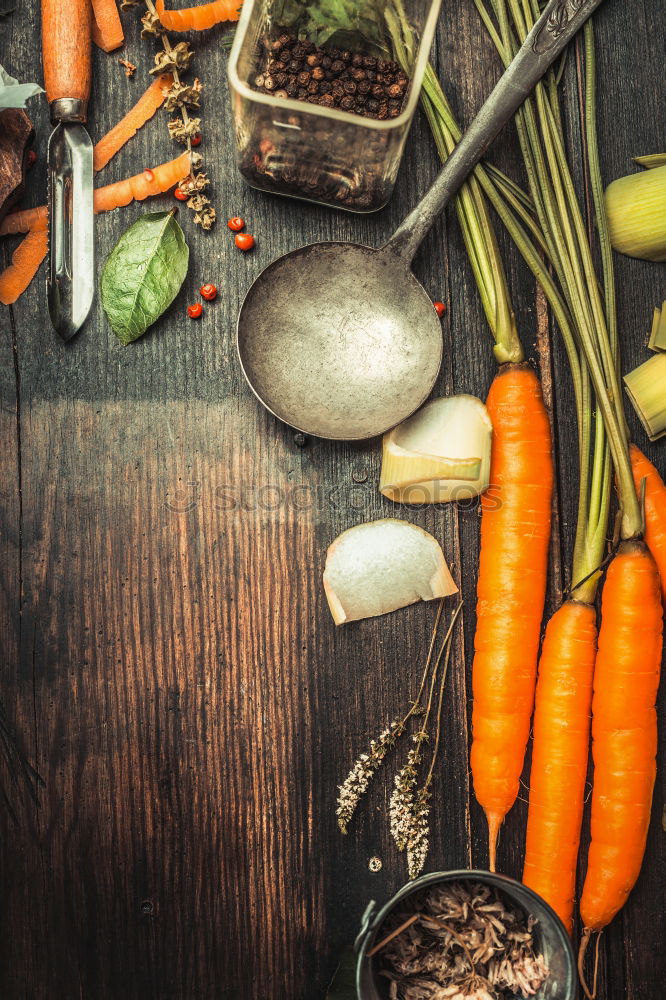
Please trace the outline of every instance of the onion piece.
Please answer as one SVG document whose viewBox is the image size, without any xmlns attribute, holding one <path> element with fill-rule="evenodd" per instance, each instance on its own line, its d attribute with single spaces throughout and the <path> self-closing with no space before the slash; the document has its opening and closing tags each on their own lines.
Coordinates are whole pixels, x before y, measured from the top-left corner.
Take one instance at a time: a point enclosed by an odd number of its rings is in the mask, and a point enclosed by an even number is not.
<svg viewBox="0 0 666 1000">
<path fill-rule="evenodd" d="M 425 530 L 404 520 L 387 518 L 355 526 L 339 535 L 328 548 L 323 579 L 325 591 L 331 613 L 336 624 L 384 614 L 421 600 L 427 601 L 456 593 L 458 589 L 450 573 L 439 542 Z"/>
<path fill-rule="evenodd" d="M 484 491 L 489 483 L 492 436 L 492 424 L 487 410 L 482 401 L 472 395 L 462 394 L 434 400 L 385 435 L 383 443 L 383 456 L 379 487 L 382 494 L 393 501 L 413 504 L 434 503 L 469 499 Z"/>
</svg>

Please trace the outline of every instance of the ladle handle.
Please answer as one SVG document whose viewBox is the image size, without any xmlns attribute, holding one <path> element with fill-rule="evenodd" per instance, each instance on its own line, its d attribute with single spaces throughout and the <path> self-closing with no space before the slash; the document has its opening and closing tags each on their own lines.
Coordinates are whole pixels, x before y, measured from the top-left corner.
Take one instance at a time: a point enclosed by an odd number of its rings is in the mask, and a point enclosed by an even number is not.
<svg viewBox="0 0 666 1000">
<path fill-rule="evenodd" d="M 395 254 L 409 264 L 423 240 L 442 211 L 461 186 L 502 128 L 512 117 L 565 46 L 601 2 L 601 0 L 551 0 L 512 61 L 449 157 L 430 189 L 385 245 L 383 250 Z"/>
</svg>

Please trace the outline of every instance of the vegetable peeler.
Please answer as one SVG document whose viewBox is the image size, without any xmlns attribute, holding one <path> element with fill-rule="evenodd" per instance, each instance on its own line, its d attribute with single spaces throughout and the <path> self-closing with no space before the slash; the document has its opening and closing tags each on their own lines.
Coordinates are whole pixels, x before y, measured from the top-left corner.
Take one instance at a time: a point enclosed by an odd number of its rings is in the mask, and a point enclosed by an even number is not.
<svg viewBox="0 0 666 1000">
<path fill-rule="evenodd" d="M 44 79 L 53 129 L 48 146 L 49 257 L 47 283 L 48 308 L 53 327 L 64 340 L 69 340 L 81 327 L 87 316 L 92 302 L 94 286 L 93 149 L 85 124 L 91 81 L 91 54 L 92 16 L 90 0 L 41 0 Z"/>
</svg>

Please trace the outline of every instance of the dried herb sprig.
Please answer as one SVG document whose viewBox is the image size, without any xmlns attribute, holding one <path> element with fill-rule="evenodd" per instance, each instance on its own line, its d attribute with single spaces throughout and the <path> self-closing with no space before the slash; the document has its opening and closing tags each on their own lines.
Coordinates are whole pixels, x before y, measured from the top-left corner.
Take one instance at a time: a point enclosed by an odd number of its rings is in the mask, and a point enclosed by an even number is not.
<svg viewBox="0 0 666 1000">
<path fill-rule="evenodd" d="M 398 739 L 404 733 L 411 718 L 421 716 L 422 720 L 411 738 L 413 745 L 409 750 L 406 762 L 395 778 L 389 809 L 390 830 L 400 851 L 406 851 L 410 878 L 415 878 L 423 868 L 429 849 L 429 818 L 432 780 L 441 737 L 441 720 L 445 682 L 452 643 L 453 630 L 462 606 L 461 602 L 454 613 L 436 656 L 433 660 L 443 605 L 441 600 L 438 610 L 417 696 L 403 718 L 392 722 L 370 745 L 369 751 L 356 760 L 344 782 L 339 787 L 336 814 L 341 832 L 346 833 L 357 806 L 369 786 L 371 780 Z M 436 721 L 435 738 L 429 766 L 423 783 L 419 788 L 419 775 L 424 756 L 423 747 L 429 740 L 429 724 L 434 711 Z M 422 701 L 427 687 L 428 692 L 424 707 Z M 436 697 L 438 681 L 439 691 Z"/>
<path fill-rule="evenodd" d="M 191 44 L 183 40 L 173 46 L 161 23 L 153 0 L 144 0 L 146 11 L 142 18 L 142 37 L 159 39 L 163 47 L 154 55 L 154 65 L 149 71 L 153 76 L 168 72 L 173 76 L 173 82 L 166 95 L 164 106 L 166 111 L 178 114 L 167 122 L 167 128 L 172 139 L 187 146 L 188 151 L 192 152 L 193 143 L 199 145 L 201 130 L 201 117 L 189 114 L 199 109 L 202 87 L 201 81 L 197 77 L 190 84 L 184 80 L 181 75 L 189 71 L 194 54 Z M 190 195 L 186 205 L 194 214 L 194 222 L 207 231 L 212 227 L 216 218 L 216 210 L 203 190 L 208 184 L 208 179 L 204 173 L 198 173 L 193 171 L 187 182 L 181 183 L 180 188 Z M 123 0 L 122 10 L 136 5 L 132 0 Z"/>
<path fill-rule="evenodd" d="M 418 693 L 409 710 L 402 720 L 393 720 L 376 740 L 371 741 L 369 752 L 360 756 L 353 765 L 345 781 L 340 785 L 336 813 L 340 830 L 345 835 L 358 803 L 367 790 L 371 779 L 379 768 L 389 751 L 395 744 L 397 738 L 402 735 L 410 718 L 422 711 L 421 700 L 426 683 L 435 647 L 437 633 L 445 601 L 441 600 L 439 605 Z"/>
<path fill-rule="evenodd" d="M 455 623 L 462 607 L 461 602 L 455 611 L 441 645 L 432 673 L 427 706 L 422 725 L 413 738 L 415 746 L 409 750 L 407 761 L 396 777 L 389 810 L 391 832 L 399 850 L 406 851 L 409 877 L 415 879 L 422 871 L 428 854 L 430 833 L 429 820 L 431 794 L 430 790 L 441 737 L 441 720 L 445 685 Z M 418 787 L 419 769 L 423 759 L 422 746 L 429 740 L 428 727 L 434 704 L 434 696 L 441 665 L 441 672 L 436 710 L 436 735 L 429 768 L 423 786 Z"/>
</svg>

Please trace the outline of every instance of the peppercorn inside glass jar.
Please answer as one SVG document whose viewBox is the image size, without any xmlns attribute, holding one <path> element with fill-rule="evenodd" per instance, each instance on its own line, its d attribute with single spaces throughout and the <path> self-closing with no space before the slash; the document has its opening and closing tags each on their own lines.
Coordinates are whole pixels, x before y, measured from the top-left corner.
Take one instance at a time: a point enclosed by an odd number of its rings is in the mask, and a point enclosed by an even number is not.
<svg viewBox="0 0 666 1000">
<path fill-rule="evenodd" d="M 407 135 L 415 110 L 441 3 L 389 1 L 382 4 L 359 2 L 350 13 L 348 5 L 340 5 L 335 23 L 326 20 L 327 7 L 288 0 L 276 3 L 245 0 L 229 61 L 229 78 L 232 101 L 238 169 L 251 186 L 270 192 L 309 200 L 356 212 L 373 212 L 383 207 L 391 197 Z"/>
</svg>

